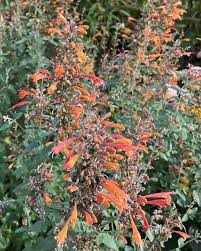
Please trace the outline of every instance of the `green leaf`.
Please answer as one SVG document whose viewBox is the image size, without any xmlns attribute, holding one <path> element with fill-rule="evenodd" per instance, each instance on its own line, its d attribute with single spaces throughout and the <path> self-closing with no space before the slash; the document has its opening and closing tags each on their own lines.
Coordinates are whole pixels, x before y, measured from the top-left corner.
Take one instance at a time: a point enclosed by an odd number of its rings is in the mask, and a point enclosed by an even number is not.
<svg viewBox="0 0 201 251">
<path fill-rule="evenodd" d="M 149 242 L 153 242 L 154 238 L 154 237 L 151 231 L 149 229 L 146 233 L 146 237 L 151 241 Z"/>
<path fill-rule="evenodd" d="M 2 131 L 9 128 L 11 125 L 12 124 L 4 124 L 0 127 L 0 131 Z"/>
<path fill-rule="evenodd" d="M 201 206 L 201 191 L 197 190 L 194 190 L 193 193 L 193 197 L 199 206 L 200 208 Z"/>
<path fill-rule="evenodd" d="M 113 237 L 114 236 L 109 235 L 111 234 L 105 233 L 101 233 L 97 235 L 96 240 L 97 240 L 99 244 L 103 244 L 110 248 L 114 250 L 117 250 L 118 251 L 118 248 L 116 243 Z"/>
<path fill-rule="evenodd" d="M 179 238 L 178 241 L 178 246 L 181 247 L 184 245 L 185 240 L 183 238 Z"/>
<path fill-rule="evenodd" d="M 40 233 L 41 232 L 46 231 L 47 227 L 47 223 L 46 225 L 45 221 L 41 220 L 42 221 L 38 221 L 32 225 L 31 226 L 28 230 L 28 232 Z"/>
<path fill-rule="evenodd" d="M 188 133 L 186 129 L 184 128 L 182 128 L 181 131 L 181 133 L 183 140 L 187 140 L 188 136 Z"/>
<path fill-rule="evenodd" d="M 160 155 L 160 157 L 166 161 L 168 161 L 168 159 L 166 155 L 165 154 L 161 152 Z"/>
</svg>

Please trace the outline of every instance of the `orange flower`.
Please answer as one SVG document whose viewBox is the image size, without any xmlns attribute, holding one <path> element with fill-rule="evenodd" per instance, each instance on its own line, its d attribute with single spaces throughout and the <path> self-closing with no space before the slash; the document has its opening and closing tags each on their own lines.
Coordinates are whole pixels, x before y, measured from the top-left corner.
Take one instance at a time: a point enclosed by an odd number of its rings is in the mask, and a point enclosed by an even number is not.
<svg viewBox="0 0 201 251">
<path fill-rule="evenodd" d="M 158 206 L 162 208 L 166 206 L 168 206 L 170 205 L 172 200 L 170 195 L 173 194 L 175 194 L 175 192 L 162 192 L 160 193 L 156 193 L 143 196 L 138 196 L 138 203 L 142 205 L 154 205 Z M 147 199 L 152 199 L 153 197 L 153 200 L 149 200 Z"/>
<path fill-rule="evenodd" d="M 140 233 L 139 232 L 135 224 L 131 214 L 130 214 L 131 228 L 132 226 L 133 239 L 135 243 L 139 246 L 142 246 L 143 244 Z"/>
<path fill-rule="evenodd" d="M 124 144 L 128 144 L 132 145 L 132 140 L 125 138 L 120 138 L 122 139 L 117 139 L 114 141 L 115 143 Z"/>
<path fill-rule="evenodd" d="M 109 180 L 107 180 L 103 183 L 100 183 L 101 188 L 102 187 L 112 194 L 116 196 L 117 196 L 117 197 L 120 201 L 124 203 L 123 207 L 124 206 L 127 207 L 127 205 L 128 195 L 113 182 Z"/>
<path fill-rule="evenodd" d="M 110 205 L 110 203 L 112 203 L 117 207 L 120 212 L 122 212 L 124 208 L 127 208 L 127 204 L 125 207 L 122 203 L 122 201 L 121 201 L 116 197 L 113 195 L 107 194 L 100 192 L 99 192 L 96 199 L 97 199 L 98 202 L 106 206 L 107 207 L 111 206 Z"/>
<path fill-rule="evenodd" d="M 191 237 L 187 234 L 183 232 L 179 231 L 172 230 L 174 231 L 172 232 L 179 234 L 182 238 L 187 239 Z"/>
<path fill-rule="evenodd" d="M 100 192 L 97 194 L 96 201 L 102 204 L 106 207 L 109 207 L 110 205 L 109 201 L 105 198 L 104 199 L 103 193 Z"/>
<path fill-rule="evenodd" d="M 84 211 L 86 219 L 87 224 L 90 225 L 91 225 L 98 222 L 96 217 L 93 212 L 88 213 L 90 212 L 87 211 Z"/>
<path fill-rule="evenodd" d="M 72 212 L 69 219 L 69 223 L 71 224 L 72 229 L 75 229 L 75 227 L 78 217 L 77 207 L 76 202 L 73 207 Z"/>
<path fill-rule="evenodd" d="M 113 158 L 118 160 L 122 160 L 123 158 L 124 157 L 120 154 L 111 154 L 107 157 L 109 158 Z"/>
<path fill-rule="evenodd" d="M 145 215 L 145 213 L 139 205 L 138 211 L 139 209 L 139 214 L 143 222 L 143 229 L 145 233 L 149 228 L 148 220 L 147 219 Z"/>
<path fill-rule="evenodd" d="M 58 82 L 56 82 L 52 84 L 48 87 L 47 93 L 50 95 L 55 94 L 53 93 L 57 90 L 57 86 Z"/>
<path fill-rule="evenodd" d="M 62 32 L 53 27 L 52 27 L 48 29 L 48 34 L 55 34 L 62 35 Z"/>
<path fill-rule="evenodd" d="M 78 190 L 79 188 L 77 186 L 71 185 L 67 187 L 67 190 L 72 193 L 73 192 Z"/>
<path fill-rule="evenodd" d="M 77 211 L 77 207 L 76 203 L 75 203 L 71 212 L 71 214 L 69 218 L 66 222 L 63 228 L 62 229 L 55 238 L 58 244 L 64 244 L 67 238 L 67 235 L 69 226 L 71 226 L 72 229 L 74 229 L 78 218 Z"/>
<path fill-rule="evenodd" d="M 52 204 L 52 200 L 48 194 L 49 193 L 43 192 L 43 196 L 45 201 L 45 203 L 47 206 L 51 206 Z"/>
<path fill-rule="evenodd" d="M 77 32 L 82 35 L 86 35 L 87 33 L 87 29 L 90 27 L 87 25 L 79 25 L 77 28 Z"/>
<path fill-rule="evenodd" d="M 64 140 L 57 145 L 58 146 L 53 147 L 52 152 L 53 154 L 57 154 L 63 151 L 64 151 L 65 148 L 79 138 L 77 137 L 73 137 L 67 140 Z"/>
<path fill-rule="evenodd" d="M 36 84 L 39 80 L 46 79 L 50 79 L 51 77 L 50 72 L 48 70 L 44 69 L 38 69 L 31 77 L 31 78 L 33 82 L 34 83 Z"/>
<path fill-rule="evenodd" d="M 35 94 L 35 92 L 34 91 L 20 90 L 19 91 L 19 98 L 22 99 L 27 96 L 34 96 Z"/>
<path fill-rule="evenodd" d="M 67 181 L 71 174 L 72 173 L 65 173 L 67 174 L 63 175 L 63 180 L 66 181 Z"/>
<path fill-rule="evenodd" d="M 156 54 L 149 55 L 149 60 L 152 61 L 153 61 L 163 55 L 164 54 L 158 54 L 160 53 Z"/>
<path fill-rule="evenodd" d="M 64 244 L 67 238 L 67 234 L 69 226 L 69 220 L 67 220 L 67 221 L 62 229 L 59 233 L 55 238 L 55 239 L 57 242 L 57 243 L 62 245 L 63 244 Z"/>
<path fill-rule="evenodd" d="M 82 47 L 80 45 L 76 44 L 74 48 L 75 48 L 78 58 L 78 59 L 81 64 L 85 64 L 87 60 L 87 57 L 82 50 Z"/>
<path fill-rule="evenodd" d="M 54 72 L 55 70 L 55 76 L 58 78 L 62 78 L 64 73 L 64 69 L 62 65 L 58 65 L 57 67 L 56 65 Z"/>
<path fill-rule="evenodd" d="M 96 86 L 97 84 L 97 87 L 103 86 L 105 83 L 106 82 L 102 79 L 96 76 L 89 74 L 81 74 L 81 77 L 91 80 L 92 80 L 92 81 Z"/>
<path fill-rule="evenodd" d="M 30 101 L 22 101 L 12 106 L 10 109 L 14 109 L 22 106 L 28 104 L 32 104 L 32 102 Z"/>
<path fill-rule="evenodd" d="M 95 103 L 96 102 L 97 94 L 94 94 L 89 96 L 83 95 L 81 96 L 80 99 L 87 102 Z"/>
<path fill-rule="evenodd" d="M 81 92 L 82 94 L 86 96 L 90 96 L 89 92 L 82 86 L 81 85 L 79 86 L 75 86 L 75 88 L 74 89 Z"/>
<path fill-rule="evenodd" d="M 70 157 L 70 158 L 65 164 L 64 168 L 65 170 L 68 169 L 72 169 L 75 165 L 79 158 L 81 154 L 79 153 L 75 154 L 74 156 Z"/>
<path fill-rule="evenodd" d="M 103 166 L 108 169 L 117 170 L 119 169 L 119 164 L 118 163 L 110 162 L 106 162 L 106 164 L 105 162 Z"/>
<path fill-rule="evenodd" d="M 52 179 L 54 175 L 53 173 L 47 173 L 46 171 L 45 175 L 47 178 L 48 182 L 52 182 Z"/>
<path fill-rule="evenodd" d="M 125 129 L 125 127 L 121 124 L 116 123 L 108 121 L 103 121 L 102 123 L 104 124 L 106 128 L 112 128 L 117 129 L 121 131 L 124 131 Z"/>
</svg>

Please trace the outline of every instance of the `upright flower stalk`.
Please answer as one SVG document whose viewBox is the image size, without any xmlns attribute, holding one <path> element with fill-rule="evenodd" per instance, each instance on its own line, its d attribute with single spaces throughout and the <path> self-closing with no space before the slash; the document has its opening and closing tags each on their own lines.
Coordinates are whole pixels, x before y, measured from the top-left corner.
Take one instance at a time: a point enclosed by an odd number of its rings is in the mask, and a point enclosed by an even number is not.
<svg viewBox="0 0 201 251">
<path fill-rule="evenodd" d="M 59 171 L 53 167 L 51 174 L 47 174 L 48 182 L 54 182 L 55 177 L 62 174 L 71 207 L 70 214 L 66 214 L 66 221 L 60 231 L 55 238 L 58 244 L 62 245 L 66 243 L 69 228 L 74 230 L 78 221 L 85 221 L 89 226 L 101 224 L 103 207 L 108 208 L 115 208 L 121 219 L 121 223 L 128 222 L 121 230 L 132 229 L 133 240 L 137 246 L 143 246 L 143 240 L 135 222 L 141 220 L 144 232 L 149 229 L 148 220 L 142 207 L 150 205 L 162 208 L 170 206 L 173 192 L 156 193 L 147 195 L 139 195 L 142 191 L 136 185 L 137 174 L 136 166 L 148 150 L 147 144 L 155 137 L 159 137 L 159 133 L 141 131 L 136 139 L 126 128 L 123 124 L 112 121 L 111 103 L 108 95 L 104 94 L 101 89 L 105 84 L 104 80 L 93 74 L 92 66 L 89 58 L 85 55 L 83 46 L 80 41 L 87 32 L 87 25 L 77 25 L 72 21 L 65 18 L 62 12 L 58 8 L 58 15 L 47 32 L 51 35 L 57 36 L 62 45 L 57 49 L 57 53 L 51 69 L 38 69 L 31 77 L 34 86 L 33 90 L 20 90 L 19 98 L 27 98 L 11 108 L 16 109 L 23 105 L 29 105 L 35 108 L 35 113 L 31 115 L 36 125 L 46 123 L 46 127 L 56 131 L 55 142 L 51 150 L 51 156 L 62 156 Z M 151 41 L 157 45 L 156 53 L 149 56 L 150 62 L 154 62 L 156 68 L 158 58 L 163 57 L 163 50 L 160 45 L 158 36 L 149 30 L 145 35 L 151 37 Z M 174 3 L 174 15 L 169 18 L 165 13 L 165 6 L 156 8 L 157 11 L 164 12 L 164 20 L 171 29 L 172 22 L 180 16 L 181 12 L 177 7 L 180 3 Z M 55 201 L 46 193 L 42 193 L 47 206 L 51 206 Z M 51 126 L 52 121 L 46 119 L 50 114 L 55 118 L 56 129 Z M 164 38 L 167 42 L 172 38 L 169 31 Z M 158 18 L 157 12 L 152 18 Z M 147 60 L 141 57 L 145 65 Z"/>
</svg>

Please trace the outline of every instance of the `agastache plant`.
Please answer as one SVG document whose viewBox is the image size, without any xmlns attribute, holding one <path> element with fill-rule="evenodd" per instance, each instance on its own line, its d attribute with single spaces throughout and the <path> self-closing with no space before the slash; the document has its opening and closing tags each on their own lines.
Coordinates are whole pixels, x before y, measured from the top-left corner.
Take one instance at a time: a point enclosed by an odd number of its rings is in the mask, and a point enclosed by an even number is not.
<svg viewBox="0 0 201 251">
<path fill-rule="evenodd" d="M 52 63 L 51 69 L 38 69 L 31 77 L 34 87 L 30 90 L 19 90 L 19 97 L 22 101 L 12 107 L 14 109 L 26 105 L 33 109 L 28 118 L 34 120 L 36 126 L 45 125 L 47 130 L 56 130 L 53 147 L 50 152 L 52 158 L 62 156 L 59 170 L 53 166 L 50 172 L 45 173 L 48 183 L 54 183 L 57 176 L 61 176 L 69 198 L 70 213 L 66 213 L 63 225 L 54 239 L 60 247 L 68 242 L 68 235 L 69 229 L 74 230 L 80 221 L 85 222 L 97 231 L 104 219 L 103 210 L 115 208 L 119 218 L 118 233 L 126 241 L 124 236 L 131 228 L 134 243 L 142 249 L 144 245 L 140 231 L 136 224 L 141 222 L 142 228 L 145 233 L 149 230 L 150 226 L 143 206 L 150 205 L 162 208 L 170 206 L 174 192 L 162 192 L 145 195 L 141 195 L 142 189 L 137 186 L 138 172 L 138 166 L 144 154 L 148 152 L 147 144 L 155 137 L 161 136 L 155 132 L 141 131 L 137 138 L 121 124 L 113 121 L 110 97 L 101 90 L 106 84 L 102 78 L 94 75 L 92 66 L 89 59 L 84 52 L 82 41 L 83 36 L 87 34 L 88 25 L 76 25 L 73 20 L 67 20 L 59 8 L 57 18 L 51 24 L 48 33 L 57 36 L 60 42 L 56 52 L 56 56 Z M 56 201 L 47 191 L 41 191 L 45 204 L 49 207 L 54 203 L 58 203 L 59 194 Z M 151 53 L 152 62 L 163 54 L 161 48 L 157 48 L 155 56 Z M 56 129 L 52 127 L 50 116 L 56 120 Z M 184 232 L 174 231 L 183 236 L 189 238 Z M 77 241 L 82 234 L 79 228 L 77 236 Z M 141 129 L 144 122 L 140 122 Z M 155 34 L 150 32 L 148 36 Z M 172 20 L 165 20 L 169 23 Z"/>
</svg>

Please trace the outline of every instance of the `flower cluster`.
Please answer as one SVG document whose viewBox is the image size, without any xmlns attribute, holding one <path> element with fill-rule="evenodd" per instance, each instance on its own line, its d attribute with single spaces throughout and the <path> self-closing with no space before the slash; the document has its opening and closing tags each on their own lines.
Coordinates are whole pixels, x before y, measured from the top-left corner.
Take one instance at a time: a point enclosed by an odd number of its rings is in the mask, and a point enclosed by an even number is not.
<svg viewBox="0 0 201 251">
<path fill-rule="evenodd" d="M 137 219 L 141 222 L 145 233 L 149 228 L 148 220 L 142 207 L 146 205 L 153 205 L 162 208 L 170 206 L 173 192 L 164 192 L 145 195 L 139 195 L 143 190 L 137 186 L 138 172 L 137 166 L 140 162 L 144 154 L 148 152 L 147 144 L 155 137 L 161 136 L 153 131 L 140 131 L 139 135 L 134 135 L 129 131 L 121 123 L 117 123 L 112 120 L 112 111 L 109 96 L 100 91 L 106 82 L 93 74 L 93 68 L 90 61 L 85 54 L 81 40 L 87 32 L 87 25 L 77 25 L 71 20 L 67 20 L 60 10 L 56 18 L 53 22 L 47 33 L 56 35 L 61 42 L 61 46 L 57 48 L 57 53 L 51 69 L 39 69 L 30 77 L 35 87 L 31 90 L 19 90 L 19 99 L 30 98 L 12 106 L 12 110 L 24 105 L 29 105 L 35 111 L 27 115 L 34 120 L 36 126 L 45 124 L 47 129 L 56 131 L 55 141 L 58 141 L 52 149 L 50 154 L 62 156 L 64 160 L 61 164 L 62 175 L 69 197 L 71 212 L 61 230 L 55 238 L 59 245 L 63 245 L 67 241 L 68 228 L 75 229 L 78 220 L 84 220 L 89 226 L 99 224 L 102 220 L 102 208 L 115 208 L 120 216 L 119 230 L 125 232 L 127 228 L 132 228 L 134 242 L 141 247 L 144 243 L 136 224 Z M 160 60 L 163 56 L 165 49 L 163 42 L 168 43 L 173 40 L 172 28 L 175 19 L 179 19 L 183 11 L 178 8 L 180 2 L 170 1 L 171 5 L 167 5 L 165 0 L 163 5 L 155 8 L 149 18 L 152 23 L 159 19 L 159 15 L 163 17 L 161 21 L 169 28 L 159 36 L 154 27 L 144 30 L 144 35 L 156 48 L 155 53 L 148 55 L 151 68 L 160 70 L 162 76 Z M 47 181 L 51 183 L 61 172 L 53 168 L 51 173 L 46 173 Z M 46 191 L 42 195 L 47 206 L 51 206 L 54 200 Z M 143 56 L 138 52 L 138 56 L 142 64 L 147 65 L 144 51 Z M 139 121 L 139 128 L 145 128 L 151 121 Z M 51 115 L 55 118 L 56 129 L 52 127 Z M 174 7 L 174 13 L 170 16 L 169 11 Z"/>
</svg>

